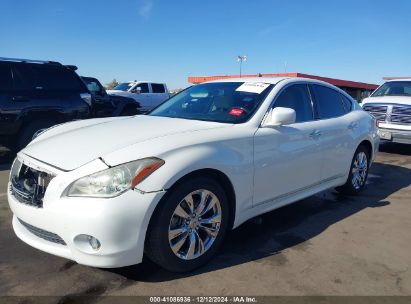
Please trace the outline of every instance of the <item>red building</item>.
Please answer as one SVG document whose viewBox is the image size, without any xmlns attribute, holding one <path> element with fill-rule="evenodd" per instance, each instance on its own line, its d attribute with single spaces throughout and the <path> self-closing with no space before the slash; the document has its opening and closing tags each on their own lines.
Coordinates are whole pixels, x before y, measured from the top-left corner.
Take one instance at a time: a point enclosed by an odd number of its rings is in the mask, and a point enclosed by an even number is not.
<svg viewBox="0 0 411 304">
<path fill-rule="evenodd" d="M 301 77 L 315 79 L 327 82 L 336 86 L 342 89 L 359 101 L 368 95 L 378 87 L 378 85 L 352 81 L 323 77 L 312 75 L 300 73 L 274 73 L 270 74 L 244 74 L 241 76 L 242 78 L 253 77 Z M 191 83 L 196 84 L 208 81 L 223 79 L 236 78 L 240 78 L 240 75 L 224 75 L 219 76 L 188 76 L 188 82 Z"/>
</svg>

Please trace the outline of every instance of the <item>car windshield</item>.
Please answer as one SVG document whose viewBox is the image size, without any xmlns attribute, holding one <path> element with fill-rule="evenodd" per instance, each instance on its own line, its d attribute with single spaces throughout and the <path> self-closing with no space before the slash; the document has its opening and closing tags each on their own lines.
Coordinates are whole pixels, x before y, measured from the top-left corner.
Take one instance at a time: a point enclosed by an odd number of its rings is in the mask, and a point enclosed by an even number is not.
<svg viewBox="0 0 411 304">
<path fill-rule="evenodd" d="M 390 81 L 392 82 L 387 82 L 385 83 L 372 94 L 371 97 L 388 96 L 411 96 L 411 81 Z"/>
<path fill-rule="evenodd" d="M 151 112 L 149 115 L 198 120 L 210 121 L 228 123 L 241 123 L 246 121 L 251 117 L 261 104 L 271 90 L 274 85 L 260 82 L 221 82 L 217 83 L 209 83 L 193 86 L 172 97 Z"/>
<path fill-rule="evenodd" d="M 115 90 L 128 91 L 133 85 L 133 83 L 131 82 L 124 82 L 126 83 L 121 83 L 114 87 L 113 90 Z"/>
</svg>

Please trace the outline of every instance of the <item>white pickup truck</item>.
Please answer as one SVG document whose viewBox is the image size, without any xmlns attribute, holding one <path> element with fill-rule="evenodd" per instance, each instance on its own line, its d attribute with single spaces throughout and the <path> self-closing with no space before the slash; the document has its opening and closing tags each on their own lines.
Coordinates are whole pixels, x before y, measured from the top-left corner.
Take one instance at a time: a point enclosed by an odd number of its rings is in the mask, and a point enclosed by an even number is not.
<svg viewBox="0 0 411 304">
<path fill-rule="evenodd" d="M 363 100 L 362 105 L 363 109 L 368 112 L 376 118 L 378 126 L 378 132 L 381 139 L 394 142 L 411 144 L 411 79 L 395 79 L 386 82 L 373 92 L 370 97 Z"/>
<path fill-rule="evenodd" d="M 119 84 L 111 90 L 107 90 L 107 93 L 111 95 L 116 95 L 128 97 L 132 98 L 138 102 L 141 106 L 140 111 L 145 112 L 149 111 L 170 97 L 167 87 L 164 83 L 160 83 L 144 81 L 132 81 Z"/>
</svg>

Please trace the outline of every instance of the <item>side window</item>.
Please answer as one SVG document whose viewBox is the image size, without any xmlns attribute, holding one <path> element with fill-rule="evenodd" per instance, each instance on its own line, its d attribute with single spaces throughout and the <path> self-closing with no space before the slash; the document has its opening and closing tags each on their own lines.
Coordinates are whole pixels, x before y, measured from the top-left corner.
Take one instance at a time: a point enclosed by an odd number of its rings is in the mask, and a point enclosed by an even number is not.
<svg viewBox="0 0 411 304">
<path fill-rule="evenodd" d="M 163 84 L 161 84 L 151 83 L 151 88 L 152 86 L 153 93 L 165 93 L 165 89 Z"/>
<path fill-rule="evenodd" d="M 78 78 L 75 72 L 61 66 L 55 66 L 35 64 L 35 65 L 23 64 L 15 67 L 13 70 L 15 77 L 15 83 L 18 88 L 39 91 L 45 90 L 58 91 L 64 91 L 85 92 L 86 90 L 84 83 Z"/>
<path fill-rule="evenodd" d="M 289 87 L 284 90 L 276 100 L 274 106 L 279 107 L 291 108 L 295 110 L 296 114 L 296 122 L 302 122 L 309 121 L 313 119 L 313 114 L 310 97 L 308 91 L 306 84 L 297 84 Z"/>
<path fill-rule="evenodd" d="M 341 100 L 340 93 L 332 89 L 325 86 L 317 85 L 312 85 L 315 97 L 315 102 L 316 100 L 318 114 L 320 119 L 325 119 L 332 118 L 344 115 L 345 111 Z"/>
<path fill-rule="evenodd" d="M 350 112 L 352 109 L 352 101 L 350 100 L 345 96 L 341 94 L 341 98 L 345 112 L 346 113 Z"/>
<path fill-rule="evenodd" d="M 85 84 L 87 84 L 87 87 L 90 92 L 95 93 L 99 93 L 101 90 L 100 86 L 96 83 L 98 82 L 93 81 L 89 81 Z"/>
<path fill-rule="evenodd" d="M 141 89 L 141 93 L 149 93 L 149 88 L 147 83 L 141 83 L 137 85 L 134 89 L 135 91 L 138 87 L 139 88 Z"/>
<path fill-rule="evenodd" d="M 11 70 L 9 65 L 5 64 L 0 64 L 0 91 L 8 91 L 12 89 L 12 83 Z"/>
</svg>

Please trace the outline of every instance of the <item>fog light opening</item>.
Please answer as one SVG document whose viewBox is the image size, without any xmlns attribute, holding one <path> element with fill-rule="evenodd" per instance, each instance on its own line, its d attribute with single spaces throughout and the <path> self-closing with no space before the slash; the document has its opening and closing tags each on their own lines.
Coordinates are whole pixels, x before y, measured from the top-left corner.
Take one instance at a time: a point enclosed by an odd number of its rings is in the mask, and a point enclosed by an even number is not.
<svg viewBox="0 0 411 304">
<path fill-rule="evenodd" d="M 96 238 L 92 236 L 87 236 L 87 237 L 89 244 L 92 248 L 92 249 L 98 251 L 101 246 L 101 245 L 100 241 Z"/>
</svg>

